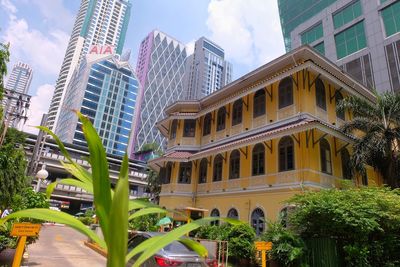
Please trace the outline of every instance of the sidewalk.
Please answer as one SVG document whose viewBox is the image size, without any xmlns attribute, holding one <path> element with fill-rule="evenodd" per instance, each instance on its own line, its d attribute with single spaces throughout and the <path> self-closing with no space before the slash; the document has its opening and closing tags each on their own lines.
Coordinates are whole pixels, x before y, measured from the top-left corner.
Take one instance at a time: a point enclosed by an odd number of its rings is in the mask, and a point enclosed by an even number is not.
<svg viewBox="0 0 400 267">
<path fill-rule="evenodd" d="M 85 246 L 83 242 L 87 240 L 86 236 L 68 227 L 57 225 L 43 225 L 39 236 L 39 240 L 36 243 L 29 245 L 27 251 L 29 255 L 28 260 L 23 263 L 24 266 L 29 266 L 54 267 L 58 266 L 67 267 L 99 267 L 106 266 L 106 260 L 104 257 Z"/>
</svg>

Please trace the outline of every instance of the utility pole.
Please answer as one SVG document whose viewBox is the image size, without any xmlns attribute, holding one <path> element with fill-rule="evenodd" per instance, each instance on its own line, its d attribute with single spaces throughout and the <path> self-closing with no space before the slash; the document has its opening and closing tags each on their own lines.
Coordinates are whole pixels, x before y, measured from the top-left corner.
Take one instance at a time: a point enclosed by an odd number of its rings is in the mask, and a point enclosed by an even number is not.
<svg viewBox="0 0 400 267">
<path fill-rule="evenodd" d="M 40 130 L 37 136 L 36 142 L 33 151 L 32 156 L 27 169 L 27 175 L 30 176 L 35 176 L 37 168 L 39 164 L 41 156 L 46 139 L 47 136 L 44 131 Z M 48 114 L 43 114 L 40 126 L 46 126 L 47 122 Z"/>
</svg>

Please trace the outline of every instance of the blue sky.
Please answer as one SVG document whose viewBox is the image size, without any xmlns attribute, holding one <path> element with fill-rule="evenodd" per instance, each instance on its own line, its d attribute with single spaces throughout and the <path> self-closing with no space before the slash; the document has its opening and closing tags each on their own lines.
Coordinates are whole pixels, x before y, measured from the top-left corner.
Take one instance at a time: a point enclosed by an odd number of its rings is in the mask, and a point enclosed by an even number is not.
<svg viewBox="0 0 400 267">
<path fill-rule="evenodd" d="M 132 51 L 131 63 L 135 68 L 139 45 L 142 39 L 153 29 L 158 29 L 168 34 L 187 45 L 189 51 L 193 49 L 194 41 L 202 36 L 209 38 L 224 48 L 226 57 L 233 65 L 234 80 L 284 53 L 284 46 L 280 26 L 276 0 L 132 0 L 132 11 L 125 46 Z M 9 65 L 9 71 L 15 62 L 22 61 L 31 65 L 34 71 L 34 75 L 29 93 L 32 95 L 30 117 L 26 125 L 36 125 L 40 123 L 41 114 L 47 111 L 53 93 L 54 87 L 77 12 L 80 4 L 80 0 L 0 0 L 0 42 L 11 43 L 11 61 Z M 24 128 L 28 131 L 35 131 L 28 127 Z"/>
</svg>

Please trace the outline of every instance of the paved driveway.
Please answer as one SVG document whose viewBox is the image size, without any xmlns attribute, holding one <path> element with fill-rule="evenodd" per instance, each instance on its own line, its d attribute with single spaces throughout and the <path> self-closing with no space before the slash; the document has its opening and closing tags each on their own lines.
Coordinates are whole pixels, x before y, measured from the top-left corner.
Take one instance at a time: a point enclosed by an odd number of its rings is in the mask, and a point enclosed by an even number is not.
<svg viewBox="0 0 400 267">
<path fill-rule="evenodd" d="M 70 228 L 63 226 L 48 225 L 42 226 L 39 237 L 39 240 L 35 243 L 28 246 L 28 252 L 29 256 L 28 260 L 23 263 L 24 266 L 35 267 L 33 266 L 50 267 L 55 267 L 59 266 L 66 267 L 101 267 L 106 266 L 106 259 L 102 256 L 84 245 L 83 241 L 87 240 L 86 236 Z"/>
</svg>

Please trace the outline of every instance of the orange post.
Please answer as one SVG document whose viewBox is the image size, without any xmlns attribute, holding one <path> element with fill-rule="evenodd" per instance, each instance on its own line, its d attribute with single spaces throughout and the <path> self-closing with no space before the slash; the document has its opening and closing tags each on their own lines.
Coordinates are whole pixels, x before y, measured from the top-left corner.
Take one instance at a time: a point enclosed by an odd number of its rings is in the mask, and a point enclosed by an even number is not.
<svg viewBox="0 0 400 267">
<path fill-rule="evenodd" d="M 18 244 L 14 258 L 13 262 L 12 267 L 20 267 L 24 250 L 27 237 L 28 236 L 21 236 L 19 239 Z"/>
</svg>

